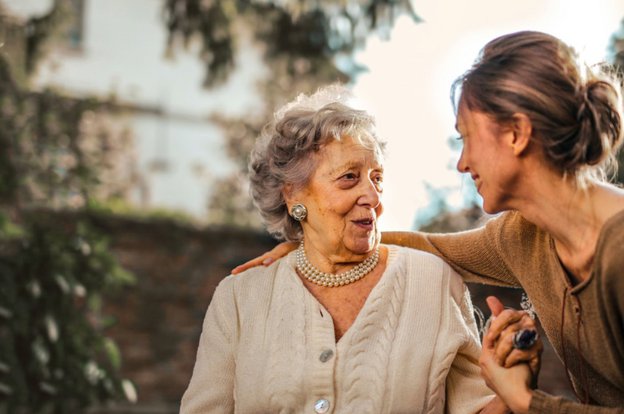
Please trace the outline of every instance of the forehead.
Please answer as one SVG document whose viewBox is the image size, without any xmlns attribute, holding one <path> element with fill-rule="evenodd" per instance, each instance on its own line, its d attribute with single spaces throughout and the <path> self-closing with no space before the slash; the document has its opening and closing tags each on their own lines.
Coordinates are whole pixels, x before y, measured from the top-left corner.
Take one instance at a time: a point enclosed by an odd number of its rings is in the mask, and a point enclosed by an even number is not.
<svg viewBox="0 0 624 414">
<path fill-rule="evenodd" d="M 322 146 L 317 155 L 319 158 L 319 168 L 327 171 L 346 166 L 367 164 L 379 169 L 383 164 L 383 156 L 381 150 L 375 141 L 371 138 L 365 137 L 361 139 L 348 136 L 342 136 L 340 140 L 333 140 Z"/>
<path fill-rule="evenodd" d="M 465 134 L 470 131 L 481 130 L 486 130 L 489 132 L 494 133 L 497 131 L 499 126 L 497 122 L 485 113 L 469 109 L 465 104 L 460 104 L 457 115 L 455 128 L 458 131 Z"/>
</svg>

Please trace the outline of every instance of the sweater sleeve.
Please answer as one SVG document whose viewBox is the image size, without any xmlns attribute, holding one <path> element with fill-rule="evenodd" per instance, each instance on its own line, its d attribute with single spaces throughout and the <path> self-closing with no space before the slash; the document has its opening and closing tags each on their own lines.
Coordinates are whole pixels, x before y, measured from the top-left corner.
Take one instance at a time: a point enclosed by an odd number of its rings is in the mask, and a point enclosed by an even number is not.
<svg viewBox="0 0 624 414">
<path fill-rule="evenodd" d="M 493 398 L 494 394 L 486 385 L 480 374 L 480 368 L 478 364 L 478 360 L 481 350 L 480 341 L 469 291 L 456 274 L 451 272 L 454 279 L 451 283 L 455 293 L 451 302 L 451 312 L 455 327 L 455 331 L 462 335 L 464 339 L 453 361 L 446 380 L 447 414 L 462 414 L 477 413 Z"/>
<path fill-rule="evenodd" d="M 532 396 L 531 403 L 529 409 L 529 414 L 553 413 L 566 414 L 624 414 L 624 407 L 603 407 L 583 404 L 570 401 L 563 398 L 550 395 L 538 390 L 532 392 Z"/>
<path fill-rule="evenodd" d="M 453 269 L 461 275 L 465 282 L 470 282 L 511 287 L 519 287 L 519 283 L 507 265 L 502 253 L 513 249 L 511 237 L 506 237 L 507 233 L 513 232 L 514 222 L 517 218 L 515 213 L 506 213 L 491 219 L 483 226 L 473 230 L 451 233 L 395 232 L 383 232 L 383 242 L 389 244 L 395 244 L 429 252 L 438 256 L 451 265 Z"/>
<path fill-rule="evenodd" d="M 223 280 L 216 289 L 204 319 L 195 365 L 189 385 L 182 398 L 180 414 L 218 413 L 234 413 L 234 386 L 235 364 L 234 352 L 237 326 L 236 311 L 232 280 L 228 278 Z"/>
</svg>

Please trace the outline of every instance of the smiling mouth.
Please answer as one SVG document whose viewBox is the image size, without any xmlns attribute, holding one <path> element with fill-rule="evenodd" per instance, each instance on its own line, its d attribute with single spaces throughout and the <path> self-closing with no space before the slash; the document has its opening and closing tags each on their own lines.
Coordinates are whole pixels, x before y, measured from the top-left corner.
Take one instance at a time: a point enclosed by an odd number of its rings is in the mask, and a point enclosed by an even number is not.
<svg viewBox="0 0 624 414">
<path fill-rule="evenodd" d="M 472 178 L 474 183 L 478 190 L 479 186 L 480 188 L 481 183 L 480 179 L 478 175 L 475 175 L 470 177 Z"/>
<path fill-rule="evenodd" d="M 367 229 L 372 229 L 374 225 L 375 221 L 374 219 L 370 218 L 366 219 L 356 220 L 351 221 L 359 227 Z"/>
</svg>

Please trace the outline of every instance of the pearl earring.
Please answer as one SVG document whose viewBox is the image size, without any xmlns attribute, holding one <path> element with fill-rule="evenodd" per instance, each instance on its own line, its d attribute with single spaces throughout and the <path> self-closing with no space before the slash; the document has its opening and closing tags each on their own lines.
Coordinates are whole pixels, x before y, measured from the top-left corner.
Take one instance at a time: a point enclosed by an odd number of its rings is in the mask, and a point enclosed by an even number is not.
<svg viewBox="0 0 624 414">
<path fill-rule="evenodd" d="M 293 218 L 294 219 L 299 222 L 303 221 L 307 216 L 307 209 L 303 204 L 297 203 L 292 206 L 290 214 Z"/>
</svg>

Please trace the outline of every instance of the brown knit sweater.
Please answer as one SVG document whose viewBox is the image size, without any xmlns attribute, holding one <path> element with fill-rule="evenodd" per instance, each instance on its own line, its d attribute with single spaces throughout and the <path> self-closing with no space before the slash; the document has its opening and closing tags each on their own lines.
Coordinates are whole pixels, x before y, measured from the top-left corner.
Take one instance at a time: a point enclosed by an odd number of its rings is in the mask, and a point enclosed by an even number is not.
<svg viewBox="0 0 624 414">
<path fill-rule="evenodd" d="M 431 252 L 445 259 L 468 282 L 522 287 L 532 302 L 549 340 L 568 369 L 577 393 L 587 404 L 572 402 L 534 390 L 530 409 L 530 413 L 624 413 L 624 210 L 606 221 L 599 237 L 590 278 L 577 285 L 572 284 L 556 253 L 553 237 L 526 220 L 518 212 L 508 212 L 488 221 L 484 227 L 466 232 L 444 234 L 402 233 L 384 234 L 384 242 L 398 244 Z"/>
</svg>

